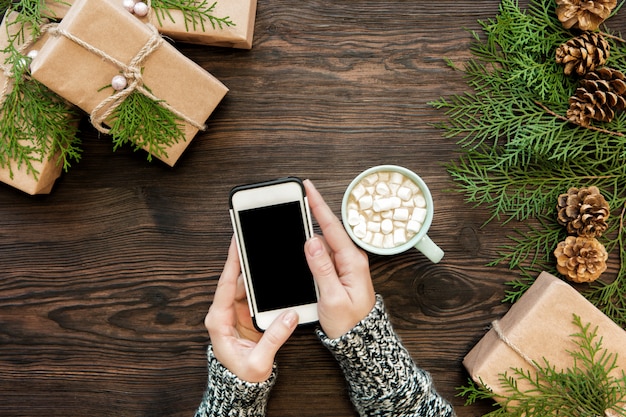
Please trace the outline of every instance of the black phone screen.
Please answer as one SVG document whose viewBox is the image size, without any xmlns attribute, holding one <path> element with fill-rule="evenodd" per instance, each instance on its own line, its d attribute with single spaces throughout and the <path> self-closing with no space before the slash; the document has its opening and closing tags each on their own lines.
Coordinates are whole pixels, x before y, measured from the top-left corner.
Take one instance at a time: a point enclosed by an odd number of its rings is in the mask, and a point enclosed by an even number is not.
<svg viewBox="0 0 626 417">
<path fill-rule="evenodd" d="M 240 225 L 249 266 L 250 280 L 254 290 L 257 308 L 260 312 L 317 302 L 313 278 L 307 263 L 304 251 L 304 244 L 306 240 L 305 227 L 302 215 L 300 202 L 296 201 L 269 206 L 239 211 Z"/>
</svg>

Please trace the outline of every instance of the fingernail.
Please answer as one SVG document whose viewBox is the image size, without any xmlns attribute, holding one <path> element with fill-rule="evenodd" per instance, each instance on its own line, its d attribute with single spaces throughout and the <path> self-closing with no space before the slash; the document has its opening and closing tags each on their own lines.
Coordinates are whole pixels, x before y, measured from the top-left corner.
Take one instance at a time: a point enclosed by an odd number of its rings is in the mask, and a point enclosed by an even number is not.
<svg viewBox="0 0 626 417">
<path fill-rule="evenodd" d="M 293 327 L 297 324 L 298 320 L 298 314 L 293 310 L 288 310 L 283 317 L 283 320 L 285 324 L 289 327 Z"/>
<path fill-rule="evenodd" d="M 321 240 L 317 237 L 313 237 L 308 241 L 307 250 L 309 254 L 309 255 L 313 257 L 317 256 L 322 253 L 323 249 L 323 246 Z"/>
</svg>

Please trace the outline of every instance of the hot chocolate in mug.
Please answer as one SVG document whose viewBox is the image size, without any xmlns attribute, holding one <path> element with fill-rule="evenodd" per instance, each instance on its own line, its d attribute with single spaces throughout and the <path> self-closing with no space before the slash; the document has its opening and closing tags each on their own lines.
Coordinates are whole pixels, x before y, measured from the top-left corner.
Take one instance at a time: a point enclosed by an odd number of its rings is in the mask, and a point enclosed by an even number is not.
<svg viewBox="0 0 626 417">
<path fill-rule="evenodd" d="M 423 180 L 414 172 L 401 166 L 391 165 L 380 165 L 365 170 L 354 179 L 347 188 L 343 198 L 341 208 L 343 224 L 347 232 L 355 243 L 366 251 L 381 255 L 394 255 L 415 247 L 435 264 L 443 258 L 444 251 L 432 241 L 427 234 L 434 215 L 434 207 L 431 193 Z"/>
</svg>

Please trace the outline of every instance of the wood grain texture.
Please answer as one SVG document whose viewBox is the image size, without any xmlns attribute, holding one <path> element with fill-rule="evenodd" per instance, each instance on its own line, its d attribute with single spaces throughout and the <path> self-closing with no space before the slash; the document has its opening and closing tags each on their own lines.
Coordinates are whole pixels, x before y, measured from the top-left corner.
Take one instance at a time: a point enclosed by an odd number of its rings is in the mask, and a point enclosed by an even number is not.
<svg viewBox="0 0 626 417">
<path fill-rule="evenodd" d="M 249 51 L 177 44 L 179 49 L 222 81 L 231 90 L 208 121 L 208 130 L 198 135 L 174 168 L 146 161 L 144 153 L 123 149 L 113 154 L 109 138 L 97 134 L 85 120 L 81 124 L 84 158 L 57 182 L 51 195 L 31 197 L 0 184 L 0 416 L 191 416 L 199 403 L 206 383 L 205 349 L 209 339 L 202 321 L 210 304 L 231 237 L 227 197 L 232 186 L 291 174 L 313 180 L 337 214 L 344 189 L 355 175 L 374 164 L 393 163 L 415 170 L 429 184 L 435 201 L 435 219 L 429 234 L 447 253 L 437 266 L 415 251 L 392 257 L 370 257 L 375 289 L 384 296 L 395 327 L 418 364 L 431 372 L 439 391 L 454 404 L 459 417 L 479 416 L 490 410 L 488 402 L 465 407 L 455 391 L 468 377 L 460 361 L 485 332 L 489 323 L 509 309 L 501 302 L 510 273 L 506 267 L 485 267 L 515 225 L 481 227 L 488 213 L 465 205 L 461 195 L 448 191 L 453 186 L 442 164 L 453 159 L 458 147 L 433 126 L 445 117 L 427 103 L 443 96 L 468 90 L 460 74 L 446 66 L 445 57 L 461 64 L 469 58 L 470 30 L 480 29 L 477 21 L 494 17 L 500 3 L 495 0 L 397 0 L 329 1 L 259 0 L 253 50 Z M 279 377 L 270 400 L 268 416 L 355 416 L 338 366 L 309 328 L 300 328 L 278 354 Z"/>
</svg>

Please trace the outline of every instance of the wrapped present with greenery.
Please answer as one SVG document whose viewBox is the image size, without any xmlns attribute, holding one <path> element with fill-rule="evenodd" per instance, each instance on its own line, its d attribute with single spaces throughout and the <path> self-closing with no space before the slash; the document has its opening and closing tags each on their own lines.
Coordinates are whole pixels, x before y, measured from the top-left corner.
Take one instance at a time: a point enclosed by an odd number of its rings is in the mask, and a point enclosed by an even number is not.
<svg viewBox="0 0 626 417">
<path fill-rule="evenodd" d="M 257 4 L 257 0 L 146 0 L 146 2 L 134 0 L 108 0 L 114 2 L 123 3 L 126 8 L 144 21 L 153 23 L 161 33 L 177 41 L 205 45 L 246 49 L 252 49 Z"/>
<path fill-rule="evenodd" d="M 126 10 L 108 1 L 94 0 L 75 0 L 71 8 L 59 24 L 48 29 L 50 37 L 30 64 L 32 77 L 88 113 L 93 126 L 112 137 L 114 149 L 129 144 L 136 150 L 143 149 L 148 152 L 148 160 L 156 157 L 172 167 L 199 131 L 205 129 L 205 122 L 221 101 L 228 90 L 222 83 L 201 67 L 186 57 L 163 39 L 153 25 L 142 23 Z"/>
<path fill-rule="evenodd" d="M 39 37 L 39 25 L 27 16 L 8 10 L 0 26 L 0 65 L 3 69 L 0 73 L 0 181 L 29 194 L 45 194 L 50 192 L 55 182 L 64 169 L 68 170 L 71 160 L 78 160 L 80 154 L 79 141 L 76 137 L 79 115 L 73 107 L 43 85 L 29 77 L 29 63 L 41 45 L 46 41 L 45 36 Z"/>
<path fill-rule="evenodd" d="M 180 42 L 243 49 L 252 49 L 257 4 L 257 0 L 107 0 L 119 7 L 124 8 L 144 22 L 149 22 L 155 25 L 160 33 Z M 64 17 L 74 0 L 46 0 L 47 15 L 57 19 Z M 34 3 L 39 0 L 29 0 Z"/>
<path fill-rule="evenodd" d="M 492 327 L 464 358 L 463 363 L 471 378 L 468 386 L 459 389 L 470 403 L 482 398 L 497 401 L 497 409 L 488 415 L 497 416 L 539 416 L 556 415 L 572 417 L 579 416 L 623 416 L 626 410 L 626 332 L 598 309 L 569 284 L 543 271 L 532 285 L 501 319 L 493 322 Z"/>
</svg>

